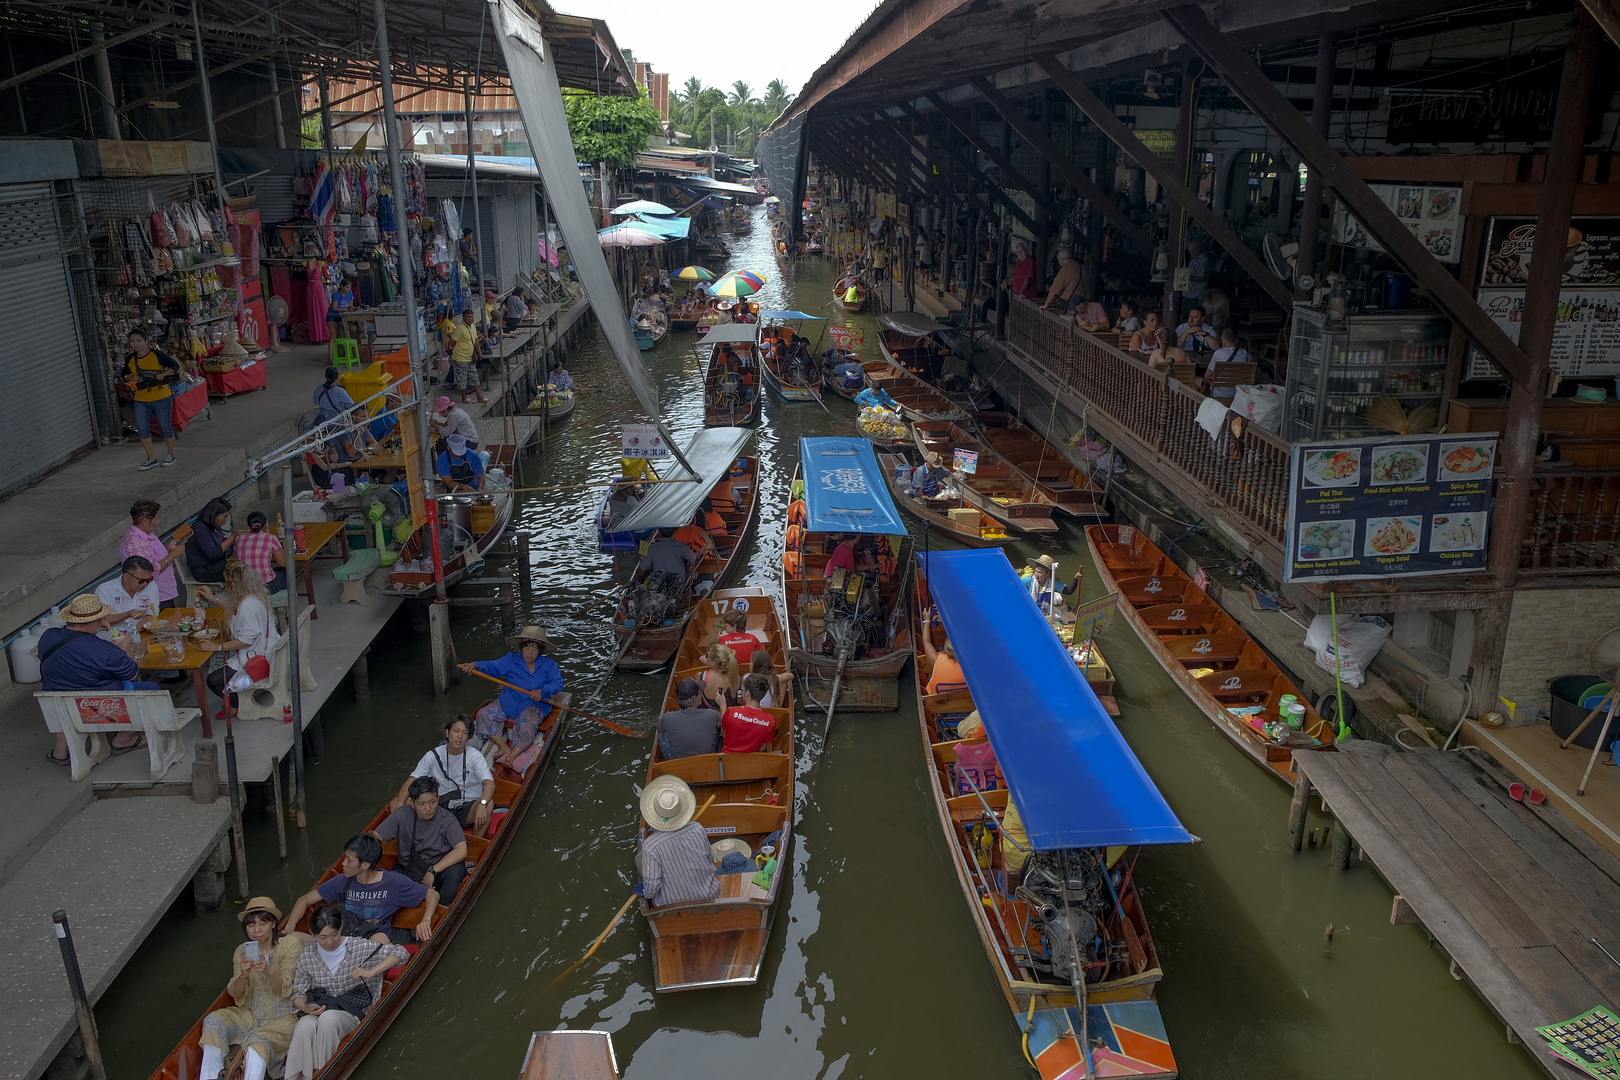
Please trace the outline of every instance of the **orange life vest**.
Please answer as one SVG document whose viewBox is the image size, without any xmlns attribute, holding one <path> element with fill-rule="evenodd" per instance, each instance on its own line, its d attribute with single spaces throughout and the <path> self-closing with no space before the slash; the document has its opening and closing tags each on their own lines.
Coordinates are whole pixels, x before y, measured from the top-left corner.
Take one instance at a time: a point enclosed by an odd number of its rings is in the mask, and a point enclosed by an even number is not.
<svg viewBox="0 0 1620 1080">
<path fill-rule="evenodd" d="M 790 503 L 788 518 L 789 523 L 801 526 L 807 524 L 807 505 L 804 499 L 798 499 Z"/>
<path fill-rule="evenodd" d="M 799 552 L 790 550 L 784 554 L 784 566 L 786 578 L 796 580 L 802 577 L 802 557 Z"/>
<path fill-rule="evenodd" d="M 892 580 L 897 568 L 897 561 L 894 557 L 887 555 L 879 555 L 877 559 L 879 570 L 880 580 Z"/>
<path fill-rule="evenodd" d="M 797 552 L 801 551 L 803 530 L 799 524 L 789 524 L 785 535 L 786 549 L 790 552 Z"/>
<path fill-rule="evenodd" d="M 686 526 L 674 531 L 673 538 L 685 544 L 695 553 L 701 553 L 706 545 L 702 531 L 695 526 Z"/>
<path fill-rule="evenodd" d="M 705 513 L 705 523 L 704 528 L 713 536 L 729 536 L 726 524 L 723 518 L 718 512 L 711 510 Z"/>
</svg>

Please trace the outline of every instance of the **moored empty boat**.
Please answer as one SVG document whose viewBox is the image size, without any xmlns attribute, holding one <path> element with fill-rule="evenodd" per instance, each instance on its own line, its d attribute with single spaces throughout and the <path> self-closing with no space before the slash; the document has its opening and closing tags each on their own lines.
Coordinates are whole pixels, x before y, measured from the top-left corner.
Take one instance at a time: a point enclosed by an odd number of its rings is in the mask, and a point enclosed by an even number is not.
<svg viewBox="0 0 1620 1080">
<path fill-rule="evenodd" d="M 1005 411 L 977 412 L 972 419 L 980 440 L 990 446 L 1016 470 L 1038 486 L 1044 495 L 1052 501 L 1058 511 L 1072 515 L 1095 517 L 1102 513 L 1102 493 L 1085 471 L 1073 465 L 1051 444 Z"/>
<path fill-rule="evenodd" d="M 964 498 L 1012 530 L 1023 532 L 1054 532 L 1058 529 L 1053 517 L 1054 503 L 1031 481 L 1013 469 L 1011 465 L 960 425 L 947 421 L 915 421 L 912 427 L 915 444 L 926 460 L 935 460 L 954 471 L 959 451 L 971 456 L 962 460 L 971 466 L 962 470 L 955 485 Z"/>
</svg>

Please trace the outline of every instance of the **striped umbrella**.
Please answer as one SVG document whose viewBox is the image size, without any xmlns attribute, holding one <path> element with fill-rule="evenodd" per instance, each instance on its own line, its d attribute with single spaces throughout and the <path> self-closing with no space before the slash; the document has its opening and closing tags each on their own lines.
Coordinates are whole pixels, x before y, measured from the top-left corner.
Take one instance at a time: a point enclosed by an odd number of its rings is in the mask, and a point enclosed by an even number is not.
<svg viewBox="0 0 1620 1080">
<path fill-rule="evenodd" d="M 711 289 L 714 295 L 734 298 L 750 296 L 762 289 L 767 281 L 761 276 L 745 270 L 739 270 L 728 273 L 717 280 Z"/>
<path fill-rule="evenodd" d="M 715 281 L 715 275 L 705 267 L 698 265 L 689 265 L 679 269 L 672 276 L 678 280 L 697 281 Z"/>
</svg>

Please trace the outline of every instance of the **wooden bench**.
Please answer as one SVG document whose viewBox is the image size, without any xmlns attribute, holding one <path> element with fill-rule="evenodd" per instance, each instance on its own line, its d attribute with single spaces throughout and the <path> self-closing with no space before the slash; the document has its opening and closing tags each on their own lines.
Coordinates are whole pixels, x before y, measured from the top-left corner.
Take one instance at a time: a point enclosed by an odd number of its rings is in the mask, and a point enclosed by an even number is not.
<svg viewBox="0 0 1620 1080">
<path fill-rule="evenodd" d="M 1164 643 L 1171 656 L 1187 667 L 1220 667 L 1237 663 L 1248 640 L 1246 636 L 1241 634 L 1190 635 L 1172 639 Z"/>
<path fill-rule="evenodd" d="M 1222 704 L 1236 703 L 1264 703 L 1272 691 L 1278 675 L 1275 671 L 1252 669 L 1243 670 L 1215 671 L 1199 678 L 1199 684 Z"/>
<path fill-rule="evenodd" d="M 1138 613 L 1148 628 L 1156 633 L 1195 634 L 1207 634 L 1221 610 L 1214 604 L 1167 604 L 1141 609 Z"/>
<path fill-rule="evenodd" d="M 1186 582 L 1183 578 L 1152 574 L 1115 578 L 1120 597 L 1135 606 L 1180 603 L 1185 595 Z"/>
<path fill-rule="evenodd" d="M 65 691 L 39 691 L 35 693 L 49 730 L 65 734 L 73 781 L 83 781 L 95 766 L 113 754 L 107 737 L 122 731 L 145 735 L 150 762 L 150 778 L 157 782 L 186 754 L 179 732 L 202 713 L 196 708 L 175 708 L 168 691 L 156 689 L 106 692 Z"/>
<path fill-rule="evenodd" d="M 1217 388 L 1232 388 L 1255 385 L 1259 365 L 1254 362 L 1226 362 L 1216 365 L 1206 376 L 1206 389 L 1212 391 Z"/>
</svg>

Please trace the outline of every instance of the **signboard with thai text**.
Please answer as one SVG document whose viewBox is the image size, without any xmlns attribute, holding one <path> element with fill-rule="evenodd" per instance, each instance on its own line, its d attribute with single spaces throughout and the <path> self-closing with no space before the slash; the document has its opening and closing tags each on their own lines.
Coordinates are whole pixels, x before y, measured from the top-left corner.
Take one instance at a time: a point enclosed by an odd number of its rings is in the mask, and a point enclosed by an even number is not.
<svg viewBox="0 0 1620 1080">
<path fill-rule="evenodd" d="M 1293 444 L 1290 468 L 1290 494 L 1285 559 L 1285 581 L 1365 579 L 1474 572 L 1486 569 L 1492 474 L 1498 435 L 1491 433 L 1408 436 Z"/>
</svg>

